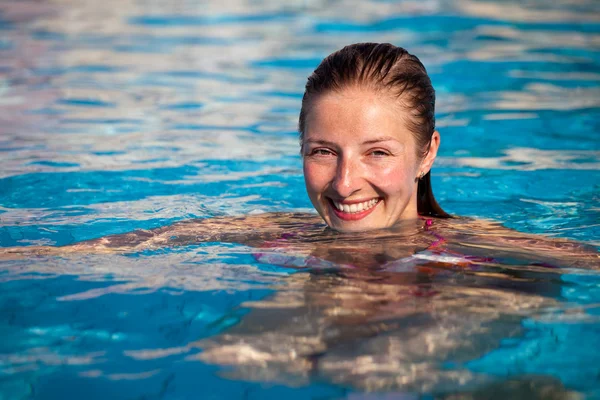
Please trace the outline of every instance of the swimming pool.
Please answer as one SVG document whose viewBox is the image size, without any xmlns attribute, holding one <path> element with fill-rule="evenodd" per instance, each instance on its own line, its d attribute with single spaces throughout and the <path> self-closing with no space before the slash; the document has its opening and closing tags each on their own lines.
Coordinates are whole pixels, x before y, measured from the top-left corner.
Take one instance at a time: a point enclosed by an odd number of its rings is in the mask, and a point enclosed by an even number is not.
<svg viewBox="0 0 600 400">
<path fill-rule="evenodd" d="M 14 1 L 0 3 L 0 246 L 63 245 L 111 234 L 164 226 L 179 220 L 278 211 L 313 212 L 302 179 L 296 124 L 305 78 L 326 54 L 350 42 L 389 41 L 417 54 L 427 67 L 438 94 L 437 121 L 443 144 L 432 176 L 437 200 L 450 213 L 494 219 L 516 230 L 578 240 L 599 248 L 600 239 L 600 7 L 592 0 L 550 5 L 543 1 L 518 2 L 430 1 L 409 2 L 291 1 L 172 2 L 65 0 L 53 2 Z M 346 315 L 363 300 L 356 291 L 377 297 L 380 286 L 370 282 L 359 285 L 334 271 L 300 271 L 260 262 L 246 245 L 212 242 L 174 249 L 118 255 L 81 255 L 0 261 L 0 398 L 7 398 L 380 398 L 425 398 L 463 392 L 477 399 L 513 386 L 526 398 L 530 386 L 567 396 L 577 392 L 588 398 L 600 398 L 600 274 L 572 268 L 558 273 L 529 269 L 527 277 L 498 270 L 513 286 L 524 279 L 540 283 L 546 293 L 513 293 L 495 281 L 485 290 L 468 286 L 460 275 L 444 275 L 443 299 L 427 304 L 404 298 L 403 286 L 387 285 L 398 297 L 392 304 L 399 313 L 406 304 L 423 308 L 423 313 L 393 317 L 402 328 L 374 335 L 371 322 L 323 326 L 322 311 Z M 331 337 L 343 344 L 329 351 L 319 351 L 322 337 Z M 291 350 L 310 348 L 311 357 L 298 362 Z M 404 383 L 390 380 L 390 375 L 408 377 Z M 353 301 L 338 304 L 336 294 Z"/>
</svg>

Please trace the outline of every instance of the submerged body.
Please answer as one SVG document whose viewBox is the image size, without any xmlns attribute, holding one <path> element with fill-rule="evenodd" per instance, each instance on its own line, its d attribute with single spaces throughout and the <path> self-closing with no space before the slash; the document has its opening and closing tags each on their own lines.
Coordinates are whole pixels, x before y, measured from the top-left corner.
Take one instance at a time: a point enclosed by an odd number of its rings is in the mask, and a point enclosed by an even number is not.
<svg viewBox="0 0 600 400">
<path fill-rule="evenodd" d="M 403 221 L 391 228 L 365 232 L 342 233 L 329 228 L 314 214 L 284 213 L 185 221 L 166 227 L 105 237 L 62 247 L 41 247 L 7 248 L 0 250 L 0 258 L 60 255 L 61 273 L 79 275 L 91 266 L 95 274 L 108 274 L 121 283 L 101 289 L 65 296 L 64 300 L 81 300 L 109 294 L 151 291 L 167 287 L 176 290 L 244 290 L 245 280 L 266 279 L 273 294 L 241 304 L 223 317 L 236 323 L 207 338 L 192 339 L 172 348 L 132 353 L 151 358 L 169 354 L 170 360 L 195 361 L 223 366 L 222 373 L 229 378 L 297 386 L 324 381 L 360 390 L 435 394 L 436 398 L 478 399 L 490 392 L 500 393 L 502 398 L 533 399 L 574 399 L 576 395 L 550 376 L 531 376 L 510 372 L 518 362 L 548 363 L 524 351 L 516 360 L 502 357 L 503 342 L 513 339 L 520 340 L 528 334 L 524 323 L 565 313 L 574 329 L 590 319 L 585 308 L 568 305 L 573 272 L 600 268 L 598 251 L 571 241 L 528 235 L 507 229 L 495 223 L 459 218 L 446 219 L 424 218 Z M 257 263 L 236 267 L 224 275 L 228 268 L 212 260 L 230 256 L 233 249 L 222 243 L 243 244 L 234 253 L 251 254 Z M 260 267 L 268 264 L 286 268 L 292 273 L 265 274 Z M 483 373 L 489 364 L 501 371 L 500 377 Z M 165 246 L 176 250 L 171 257 Z M 43 272 L 34 264 L 32 272 Z M 560 358 L 562 345 L 556 347 Z M 99 253 L 97 262 L 91 253 Z M 24 266 L 16 264 L 22 274 Z"/>
<path fill-rule="evenodd" d="M 522 265 L 536 265 L 549 267 L 600 268 L 600 256 L 596 249 L 572 241 L 522 233 L 505 228 L 494 222 L 464 218 L 441 219 L 423 217 L 404 221 L 390 228 L 366 232 L 343 233 L 330 229 L 315 214 L 293 213 L 272 213 L 238 217 L 223 217 L 182 221 L 166 227 L 108 236 L 62 247 L 40 246 L 12 247 L 0 249 L 1 258 L 21 257 L 28 255 L 67 255 L 71 253 L 130 253 L 211 242 L 238 243 L 256 248 L 255 257 L 268 263 L 294 267 L 312 267 L 319 266 L 348 267 L 366 269 L 385 269 L 400 265 L 405 261 L 407 265 L 428 264 L 453 265 L 458 267 L 469 266 L 475 261 L 494 265 L 508 259 Z M 296 259 L 293 263 L 280 261 Z"/>
</svg>

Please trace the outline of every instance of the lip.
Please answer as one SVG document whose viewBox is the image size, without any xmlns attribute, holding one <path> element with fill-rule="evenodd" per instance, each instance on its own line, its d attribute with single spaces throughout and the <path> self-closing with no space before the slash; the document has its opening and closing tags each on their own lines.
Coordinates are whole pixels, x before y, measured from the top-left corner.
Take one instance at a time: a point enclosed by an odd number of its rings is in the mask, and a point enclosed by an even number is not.
<svg viewBox="0 0 600 400">
<path fill-rule="evenodd" d="M 377 198 L 377 203 L 372 207 L 366 210 L 360 212 L 354 213 L 347 213 L 343 211 L 338 210 L 333 204 L 333 200 L 331 198 L 327 198 L 330 207 L 335 215 L 340 219 L 346 221 L 355 221 L 360 220 L 364 218 L 373 212 L 378 206 L 382 199 Z M 363 200 L 344 201 L 343 204 L 354 204 L 364 202 L 371 199 Z"/>
</svg>

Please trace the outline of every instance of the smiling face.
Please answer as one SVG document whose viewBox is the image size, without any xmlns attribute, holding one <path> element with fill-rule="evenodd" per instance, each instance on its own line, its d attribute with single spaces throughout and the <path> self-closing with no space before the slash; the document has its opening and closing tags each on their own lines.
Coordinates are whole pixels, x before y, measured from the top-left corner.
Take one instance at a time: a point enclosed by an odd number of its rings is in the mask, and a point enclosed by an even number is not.
<svg viewBox="0 0 600 400">
<path fill-rule="evenodd" d="M 343 232 L 360 231 L 387 228 L 402 220 L 418 218 L 416 195 L 419 174 L 428 172 L 435 158 L 439 141 L 439 134 L 435 131 L 426 157 L 418 157 L 419 152 L 413 135 L 406 126 L 405 118 L 410 118 L 409 111 L 404 111 L 384 94 L 377 94 L 366 89 L 348 88 L 338 92 L 330 92 L 319 96 L 314 100 L 306 117 L 306 128 L 303 139 L 303 153 L 304 175 L 308 194 L 314 207 L 331 228 Z"/>
</svg>

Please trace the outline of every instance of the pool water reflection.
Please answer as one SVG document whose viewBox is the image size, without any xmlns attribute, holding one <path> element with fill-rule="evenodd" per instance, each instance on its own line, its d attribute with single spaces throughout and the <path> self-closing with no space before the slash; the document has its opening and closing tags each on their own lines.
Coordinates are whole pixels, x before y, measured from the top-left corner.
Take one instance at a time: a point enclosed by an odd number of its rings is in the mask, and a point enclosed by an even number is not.
<svg viewBox="0 0 600 400">
<path fill-rule="evenodd" d="M 61 246 L 108 235 L 164 226 L 183 220 L 278 212 L 313 213 L 304 188 L 296 127 L 305 78 L 325 55 L 347 43 L 386 40 L 417 54 L 428 68 L 438 95 L 437 120 L 443 143 L 432 174 L 436 197 L 444 209 L 454 214 L 496 220 L 517 231 L 576 240 L 596 249 L 600 246 L 600 128 L 599 7 L 593 0 L 564 3 L 443 1 L 398 2 L 378 1 L 215 2 L 69 1 L 5 1 L 0 6 L 0 246 Z M 413 238 L 419 251 L 428 247 L 409 235 L 372 239 L 337 237 L 319 225 L 288 225 L 303 240 L 262 248 L 226 239 L 117 254 L 67 254 L 0 261 L 0 398 L 387 398 L 550 398 L 599 398 L 600 278 L 597 271 L 561 261 L 549 269 L 543 254 L 510 254 L 489 248 L 467 269 L 450 260 L 411 258 Z M 302 246 L 309 243 L 327 247 L 318 266 Z"/>
</svg>

